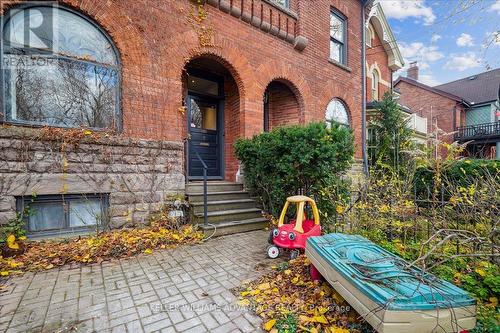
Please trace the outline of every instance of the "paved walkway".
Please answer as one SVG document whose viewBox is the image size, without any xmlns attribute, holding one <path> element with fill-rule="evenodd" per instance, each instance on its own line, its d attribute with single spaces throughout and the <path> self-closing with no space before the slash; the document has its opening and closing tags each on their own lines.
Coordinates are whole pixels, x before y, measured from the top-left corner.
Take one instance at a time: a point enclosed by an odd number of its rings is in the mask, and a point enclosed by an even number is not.
<svg viewBox="0 0 500 333">
<path fill-rule="evenodd" d="M 257 278 L 271 262 L 265 258 L 266 232 L 258 231 L 243 234 L 217 238 L 200 245 L 179 247 L 175 249 L 154 251 L 152 255 L 146 255 L 82 267 L 65 267 L 34 274 L 30 273 L 9 280 L 7 290 L 0 294 L 0 332 L 213 332 L 259 332 L 260 319 L 249 312 L 236 306 L 237 298 L 229 291 L 245 280 Z"/>
</svg>

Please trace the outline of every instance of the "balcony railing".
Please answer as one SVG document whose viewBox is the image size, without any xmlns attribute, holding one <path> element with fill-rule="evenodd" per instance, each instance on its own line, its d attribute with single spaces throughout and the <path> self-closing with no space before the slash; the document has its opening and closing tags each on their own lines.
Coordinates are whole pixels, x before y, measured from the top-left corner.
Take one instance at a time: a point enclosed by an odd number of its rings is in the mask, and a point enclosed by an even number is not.
<svg viewBox="0 0 500 333">
<path fill-rule="evenodd" d="M 428 130 L 427 122 L 427 118 L 418 116 L 418 115 L 414 113 L 415 114 L 411 114 L 408 120 L 407 124 L 408 128 L 409 128 L 415 131 L 423 134 L 427 134 Z"/>
<path fill-rule="evenodd" d="M 459 127 L 455 135 L 455 140 L 462 141 L 470 140 L 485 139 L 500 138 L 500 120 L 492 123 L 486 123 L 482 124 Z"/>
</svg>

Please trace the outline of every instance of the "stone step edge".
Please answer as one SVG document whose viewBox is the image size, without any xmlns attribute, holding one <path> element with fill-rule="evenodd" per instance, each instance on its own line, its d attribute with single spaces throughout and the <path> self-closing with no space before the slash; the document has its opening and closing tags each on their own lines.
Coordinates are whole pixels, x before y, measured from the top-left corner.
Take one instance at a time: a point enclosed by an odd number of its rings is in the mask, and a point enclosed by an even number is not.
<svg viewBox="0 0 500 333">
<path fill-rule="evenodd" d="M 249 219 L 234 221 L 230 221 L 218 223 L 210 223 L 217 227 L 217 229 L 227 227 L 240 225 L 253 224 L 267 222 L 269 221 L 267 219 L 262 217 L 263 218 L 257 218 Z M 203 223 L 198 223 L 198 227 L 203 230 L 208 229 L 212 229 L 214 228 L 210 225 L 205 226 Z"/>
<path fill-rule="evenodd" d="M 245 209 L 239 209 L 229 210 L 217 211 L 207 212 L 207 217 L 214 216 L 218 216 L 231 215 L 235 214 L 257 212 L 261 214 L 262 210 L 258 208 L 247 208 Z M 202 213 L 195 213 L 194 215 L 199 218 L 203 218 L 204 215 L 202 211 Z"/>
<path fill-rule="evenodd" d="M 231 199 L 233 200 L 228 200 L 212 201 L 208 200 L 207 205 L 219 205 L 224 204 L 239 203 L 256 202 L 252 199 Z M 194 202 L 190 202 L 191 205 L 196 206 L 202 206 L 204 205 L 203 201 L 196 201 Z"/>
</svg>

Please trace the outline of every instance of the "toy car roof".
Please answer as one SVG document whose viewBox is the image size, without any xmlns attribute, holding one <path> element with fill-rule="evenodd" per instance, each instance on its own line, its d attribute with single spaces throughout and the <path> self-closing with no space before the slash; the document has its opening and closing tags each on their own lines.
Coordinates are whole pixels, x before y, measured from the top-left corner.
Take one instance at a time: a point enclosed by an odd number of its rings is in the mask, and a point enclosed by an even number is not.
<svg viewBox="0 0 500 333">
<path fill-rule="evenodd" d="M 297 195 L 295 196 L 291 196 L 287 198 L 287 201 L 294 203 L 301 202 L 314 202 L 314 200 L 306 196 L 301 195 Z"/>
</svg>

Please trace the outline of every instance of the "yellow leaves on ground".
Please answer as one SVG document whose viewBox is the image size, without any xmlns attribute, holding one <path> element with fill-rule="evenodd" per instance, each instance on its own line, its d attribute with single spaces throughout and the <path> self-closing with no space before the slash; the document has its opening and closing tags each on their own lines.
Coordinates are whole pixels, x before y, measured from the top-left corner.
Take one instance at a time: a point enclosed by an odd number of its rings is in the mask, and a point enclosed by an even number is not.
<svg viewBox="0 0 500 333">
<path fill-rule="evenodd" d="M 26 271 L 46 270 L 69 263 L 99 263 L 107 259 L 128 257 L 142 253 L 151 254 L 154 249 L 171 247 L 183 244 L 199 243 L 203 238 L 203 234 L 191 226 L 182 226 L 178 228 L 169 228 L 153 222 L 151 226 L 140 228 L 124 229 L 101 233 L 87 237 L 81 237 L 64 241 L 44 241 L 23 243 L 22 251 L 10 258 L 0 258 L 0 275 L 5 276 Z M 22 237 L 17 238 L 13 235 L 9 235 L 6 240 L 7 245 L 11 250 L 20 248 L 18 241 L 23 241 Z"/>
<path fill-rule="evenodd" d="M 19 249 L 19 245 L 16 241 L 16 239 L 15 235 L 11 234 L 7 237 L 6 241 L 7 245 L 10 249 L 18 250 Z"/>
<path fill-rule="evenodd" d="M 298 317 L 301 323 L 317 323 L 328 324 L 328 321 L 324 315 L 310 317 L 302 315 Z"/>
<path fill-rule="evenodd" d="M 309 273 L 309 260 L 304 256 L 300 256 L 295 260 L 291 260 L 285 267 L 278 265 L 274 267 L 275 271 L 255 281 L 248 282 L 240 289 L 238 305 L 249 306 L 263 319 L 263 329 L 271 333 L 284 331 L 283 328 L 290 324 L 283 319 L 292 315 L 300 332 L 318 332 L 335 333 L 360 332 L 357 327 L 368 324 L 359 321 L 359 316 L 327 282 L 312 282 Z M 354 324 L 358 325 L 352 329 L 348 329 Z"/>
<path fill-rule="evenodd" d="M 263 283 L 257 286 L 258 291 L 259 290 L 262 291 L 270 289 L 271 285 L 270 287 L 270 283 Z"/>
<path fill-rule="evenodd" d="M 273 328 L 276 323 L 277 320 L 276 319 L 272 319 L 268 321 L 264 324 L 264 327 L 263 325 L 264 330 L 269 331 Z"/>
</svg>

